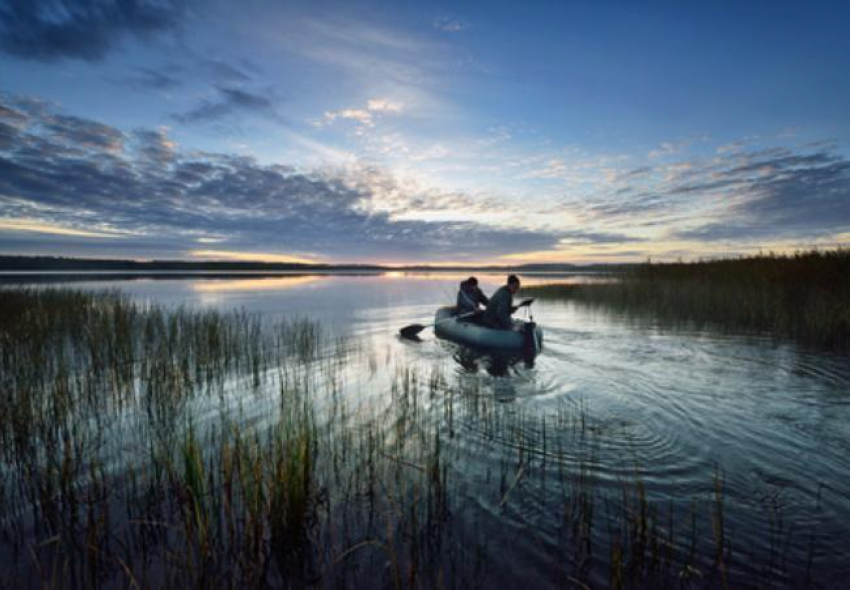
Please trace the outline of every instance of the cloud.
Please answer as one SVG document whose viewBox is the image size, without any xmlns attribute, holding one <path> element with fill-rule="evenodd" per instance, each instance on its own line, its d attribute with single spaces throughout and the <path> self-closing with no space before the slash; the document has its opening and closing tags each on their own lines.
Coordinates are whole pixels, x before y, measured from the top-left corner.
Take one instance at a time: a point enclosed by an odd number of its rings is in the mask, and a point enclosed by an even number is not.
<svg viewBox="0 0 850 590">
<path fill-rule="evenodd" d="M 732 205 L 720 211 L 715 221 L 677 232 L 675 237 L 705 241 L 734 240 L 762 240 L 766 238 L 798 238 L 827 236 L 844 232 L 850 229 L 850 160 L 832 152 L 818 152 L 806 154 L 781 155 L 770 158 L 756 158 L 752 161 L 720 173 L 715 185 L 732 188 L 735 199 Z"/>
<path fill-rule="evenodd" d="M 463 21 L 455 18 L 445 16 L 437 19 L 433 22 L 433 27 L 444 32 L 458 32 L 467 28 L 469 25 Z"/>
<path fill-rule="evenodd" d="M 333 123 L 338 119 L 342 119 L 354 121 L 360 125 L 366 127 L 372 127 L 376 124 L 374 120 L 376 115 L 386 113 L 400 113 L 403 109 L 403 103 L 381 98 L 376 98 L 368 100 L 365 108 L 353 109 L 345 109 L 334 111 L 326 111 L 324 114 L 324 121 L 328 123 Z"/>
<path fill-rule="evenodd" d="M 737 153 L 743 150 L 745 146 L 745 142 L 738 140 L 740 141 L 734 141 L 720 146 L 716 148 L 716 153 L 720 154 Z"/>
<path fill-rule="evenodd" d="M 17 109 L 10 106 L 0 104 L 0 121 L 13 126 L 18 127 L 26 122 L 27 117 L 25 113 Z"/>
<path fill-rule="evenodd" d="M 374 122 L 370 111 L 362 109 L 344 109 L 336 111 L 328 111 L 324 113 L 324 120 L 331 123 L 339 119 L 351 120 L 368 127 L 374 126 Z"/>
<path fill-rule="evenodd" d="M 244 84 L 251 80 L 251 75 L 239 67 L 220 59 L 199 57 L 197 60 L 199 65 L 206 70 L 211 78 L 222 84 Z"/>
<path fill-rule="evenodd" d="M 28 117 L 25 113 L 15 108 L 8 106 L 0 105 L 0 149 L 8 149 L 13 147 L 21 128 L 26 124 Z"/>
<path fill-rule="evenodd" d="M 639 177 L 643 177 L 649 174 L 653 171 L 653 168 L 649 166 L 640 167 L 628 170 L 617 176 L 616 179 L 621 181 L 626 180 L 634 179 Z"/>
<path fill-rule="evenodd" d="M 9 0 L 0 5 L 0 49 L 17 58 L 49 62 L 64 59 L 100 60 L 126 37 L 148 39 L 159 32 L 176 29 L 186 11 L 186 2 L 179 0 L 100 0 L 96 2 L 73 0 Z"/>
<path fill-rule="evenodd" d="M 216 99 L 203 101 L 197 106 L 183 113 L 174 115 L 175 119 L 183 123 L 203 123 L 217 120 L 231 116 L 238 113 L 264 117 L 282 124 L 286 121 L 279 113 L 270 96 L 253 93 L 236 87 L 218 86 L 216 90 Z"/>
<path fill-rule="evenodd" d="M 662 142 L 659 147 L 650 151 L 648 157 L 653 159 L 673 155 L 680 153 L 685 146 L 685 143 Z"/>
<path fill-rule="evenodd" d="M 419 162 L 433 160 L 440 160 L 449 157 L 452 152 L 447 148 L 440 144 L 435 144 L 416 153 L 410 154 L 409 159 L 414 162 Z"/>
<path fill-rule="evenodd" d="M 659 241 L 684 240 L 708 243 L 722 241 L 735 242 L 745 248 L 754 241 L 763 242 L 785 240 L 822 240 L 846 232 L 850 226 L 850 161 L 834 142 L 818 142 L 795 146 L 767 145 L 756 146 L 748 137 L 713 150 L 705 150 L 709 155 L 672 162 L 653 161 L 653 166 L 598 167 L 588 172 L 598 178 L 588 183 L 591 187 L 587 194 L 564 202 L 561 209 L 580 221 L 608 228 L 626 229 L 651 228 Z"/>
<path fill-rule="evenodd" d="M 644 242 L 645 238 L 635 237 L 620 233 L 601 232 L 595 231 L 570 230 L 562 233 L 560 241 L 560 245 L 589 244 L 614 244 Z"/>
<path fill-rule="evenodd" d="M 371 99 L 367 101 L 367 109 L 369 112 L 376 113 L 380 112 L 384 113 L 388 112 L 393 113 L 401 112 L 403 107 L 402 103 L 392 101 L 385 99 L 375 98 L 377 99 Z"/>
<path fill-rule="evenodd" d="M 95 122 L 62 115 L 49 106 L 27 113 L 18 104 L 2 103 L 5 118 L 24 121 L 8 128 L 13 140 L 0 150 L 0 205 L 7 219 L 28 220 L 30 230 L 0 231 L 0 250 L 43 252 L 50 248 L 67 253 L 90 254 L 181 256 L 197 248 L 199 238 L 215 236 L 220 251 L 251 252 L 261 243 L 263 251 L 304 258 L 316 253 L 334 260 L 474 260 L 522 250 L 543 250 L 554 247 L 562 236 L 556 232 L 491 226 L 470 221 L 451 220 L 436 222 L 393 219 L 392 212 L 376 204 L 394 199 L 395 206 L 455 206 L 472 198 L 454 194 L 437 195 L 391 180 L 389 175 L 348 174 L 344 170 L 302 171 L 286 165 L 263 165 L 248 157 L 184 151 L 169 138 L 167 129 L 125 132 Z M 99 250 L 86 241 L 85 232 L 108 234 L 121 230 L 121 237 L 98 237 Z M 61 228 L 47 240 L 35 228 Z M 53 128 L 60 121 L 61 133 Z"/>
<path fill-rule="evenodd" d="M 113 153 L 120 152 L 123 148 L 124 135 L 119 131 L 106 125 L 76 117 L 60 115 L 54 115 L 41 121 L 45 130 L 49 132 L 53 140 L 64 145 L 70 145 L 85 149 L 107 151 Z"/>
<path fill-rule="evenodd" d="M 225 60 L 196 53 L 188 49 L 181 49 L 180 53 L 172 56 L 163 64 L 156 67 L 134 67 L 124 75 L 112 77 L 111 80 L 118 84 L 129 84 L 135 88 L 167 91 L 192 82 L 200 82 L 211 85 L 215 88 L 229 88 L 240 89 L 251 83 L 260 69 L 248 60 Z"/>
<path fill-rule="evenodd" d="M 160 69 L 154 69 L 142 67 L 138 67 L 133 69 L 132 73 L 120 78 L 116 81 L 122 83 L 128 83 L 134 87 L 138 88 L 158 90 L 162 91 L 174 89 L 182 84 L 182 80 L 172 73 L 167 73 Z"/>
<path fill-rule="evenodd" d="M 162 127 L 156 130 L 136 130 L 133 134 L 138 152 L 139 158 L 139 162 L 147 161 L 158 166 L 164 166 L 173 162 L 176 157 L 176 143 L 168 137 L 168 128 Z"/>
<path fill-rule="evenodd" d="M 542 168 L 533 169 L 525 174 L 528 178 L 551 179 L 562 179 L 568 176 L 569 168 L 566 162 L 560 158 L 553 158 L 544 163 Z"/>
<path fill-rule="evenodd" d="M 250 252 L 219 250 L 207 250 L 199 249 L 190 251 L 191 257 L 202 258 L 206 258 L 215 260 L 244 261 L 255 261 L 289 263 L 315 263 L 321 261 L 314 258 L 306 257 L 300 257 L 261 252 Z"/>
<path fill-rule="evenodd" d="M 295 17 L 287 22 L 270 24 L 275 30 L 267 32 L 288 49 L 330 69 L 334 75 L 348 77 L 367 87 L 396 88 L 408 94 L 414 94 L 427 98 L 427 88 L 443 82 L 446 75 L 459 69 L 457 48 L 445 42 L 438 42 L 431 36 L 401 30 L 396 26 L 384 26 L 374 19 L 345 18 L 325 10 L 320 18 Z"/>
<path fill-rule="evenodd" d="M 95 238 L 121 237 L 120 232 L 103 232 L 69 228 L 49 223 L 44 223 L 36 220 L 26 219 L 14 219 L 0 218 L 0 231 L 4 230 L 20 232 L 30 232 L 41 234 Z"/>
</svg>

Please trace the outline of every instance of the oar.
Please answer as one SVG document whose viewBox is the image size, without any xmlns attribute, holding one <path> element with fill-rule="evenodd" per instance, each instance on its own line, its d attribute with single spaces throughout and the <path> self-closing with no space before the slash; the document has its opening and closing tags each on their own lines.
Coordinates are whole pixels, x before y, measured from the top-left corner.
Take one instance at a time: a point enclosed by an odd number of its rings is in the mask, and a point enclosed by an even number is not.
<svg viewBox="0 0 850 590">
<path fill-rule="evenodd" d="M 518 305 L 512 306 L 511 311 L 511 313 L 514 313 L 519 309 L 526 306 L 530 306 L 534 301 L 534 298 L 529 298 L 524 300 L 520 303 Z"/>
<path fill-rule="evenodd" d="M 427 325 L 413 324 L 401 328 L 399 332 L 402 337 L 409 338 L 414 338 L 423 330 L 451 320 L 464 318 L 475 314 L 477 312 L 473 311 L 456 316 L 452 316 Z"/>
<path fill-rule="evenodd" d="M 423 330 L 454 319 L 459 319 L 471 316 L 478 312 L 472 311 L 456 316 L 452 316 L 427 325 L 413 324 L 401 328 L 399 332 L 402 337 L 413 339 Z M 519 305 L 515 306 L 515 309 L 533 304 L 534 298 L 530 298 L 521 302 Z"/>
</svg>

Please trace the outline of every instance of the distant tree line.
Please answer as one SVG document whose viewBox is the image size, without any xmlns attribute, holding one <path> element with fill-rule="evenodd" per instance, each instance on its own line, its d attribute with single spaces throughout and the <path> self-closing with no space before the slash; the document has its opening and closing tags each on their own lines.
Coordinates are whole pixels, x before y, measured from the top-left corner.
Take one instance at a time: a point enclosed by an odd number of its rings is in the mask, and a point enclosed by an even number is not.
<svg viewBox="0 0 850 590">
<path fill-rule="evenodd" d="M 490 272 L 619 272 L 634 267 L 628 264 L 601 264 L 585 265 L 563 264 L 529 264 L 514 266 L 458 266 L 448 267 L 419 264 L 405 266 L 400 268 L 366 264 L 316 264 L 246 261 L 212 261 L 156 260 L 146 261 L 115 259 L 95 259 L 47 256 L 6 256 L 0 256 L 0 271 L 28 271 L 78 271 L 157 272 L 163 271 L 180 272 L 269 272 L 292 271 L 351 271 L 374 272 L 393 270 L 420 271 L 453 271 L 472 270 Z"/>
</svg>

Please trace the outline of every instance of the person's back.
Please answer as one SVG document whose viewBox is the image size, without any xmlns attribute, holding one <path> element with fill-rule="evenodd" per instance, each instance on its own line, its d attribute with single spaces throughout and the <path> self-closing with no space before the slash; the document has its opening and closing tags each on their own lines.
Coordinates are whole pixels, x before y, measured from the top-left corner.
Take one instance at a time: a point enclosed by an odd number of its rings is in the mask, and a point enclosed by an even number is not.
<svg viewBox="0 0 850 590">
<path fill-rule="evenodd" d="M 513 295 L 519 290 L 520 284 L 519 278 L 515 275 L 508 275 L 507 284 L 498 289 L 491 298 L 482 318 L 484 324 L 492 328 L 509 330 L 513 328 L 513 322 L 511 316 L 518 308 L 513 306 Z"/>
<path fill-rule="evenodd" d="M 461 283 L 457 297 L 456 314 L 461 315 L 476 313 L 480 313 L 479 304 L 487 305 L 489 300 L 478 287 L 477 279 L 471 277 Z"/>
<path fill-rule="evenodd" d="M 501 329 L 513 329 L 513 323 L 511 319 L 512 307 L 512 294 L 508 286 L 506 285 L 499 288 L 492 296 L 483 315 L 483 320 L 484 324 L 492 328 Z"/>
</svg>

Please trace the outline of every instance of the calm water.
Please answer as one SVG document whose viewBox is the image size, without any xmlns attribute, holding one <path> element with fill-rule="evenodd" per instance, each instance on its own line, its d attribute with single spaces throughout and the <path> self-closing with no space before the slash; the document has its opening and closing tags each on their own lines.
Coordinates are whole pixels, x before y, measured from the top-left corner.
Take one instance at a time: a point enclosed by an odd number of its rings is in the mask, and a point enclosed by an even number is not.
<svg viewBox="0 0 850 590">
<path fill-rule="evenodd" d="M 545 328 L 544 351 L 532 362 L 504 362 L 436 339 L 429 328 L 419 343 L 399 339 L 396 332 L 407 323 L 429 323 L 437 306 L 453 302 L 460 275 L 389 275 L 377 276 L 305 276 L 233 279 L 170 279 L 73 282 L 74 288 L 116 288 L 141 300 L 166 304 L 248 310 L 269 319 L 295 315 L 319 319 L 336 333 L 355 338 L 364 348 L 363 362 L 349 368 L 349 396 L 389 396 L 393 375 L 403 366 L 443 375 L 449 383 L 470 386 L 508 415 L 522 416 L 523 426 L 517 438 L 484 427 L 473 412 L 459 412 L 453 424 L 450 451 L 457 460 L 453 517 L 460 537 L 491 536 L 490 553 L 510 555 L 510 563 L 494 563 L 490 574 L 504 580 L 551 583 L 551 561 L 558 561 L 564 519 L 558 514 L 560 499 L 551 496 L 550 462 L 556 450 L 541 430 L 566 407 L 580 408 L 592 437 L 586 466 L 603 496 L 617 497 L 624 481 L 638 475 L 655 505 L 668 506 L 677 519 L 687 521 L 689 506 L 714 494 L 716 473 L 723 479 L 726 527 L 734 558 L 731 574 L 739 580 L 764 580 L 780 586 L 798 583 L 811 561 L 811 576 L 824 585 L 850 576 L 850 435 L 850 364 L 847 357 L 801 348 L 764 337 L 667 328 L 566 303 L 538 301 L 533 307 L 534 319 Z M 492 293 L 504 277 L 478 275 L 486 293 Z M 515 480 L 494 475 L 524 460 Z M 528 276 L 523 284 L 554 280 Z M 596 279 L 576 276 L 559 279 L 577 281 Z M 609 579 L 598 573 L 596 583 L 607 584 Z M 262 415 L 261 407 L 245 415 Z"/>
</svg>

